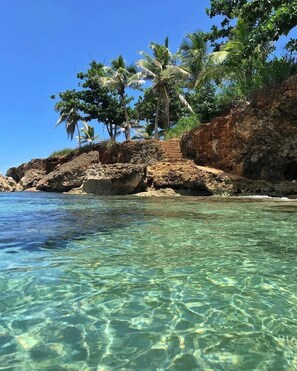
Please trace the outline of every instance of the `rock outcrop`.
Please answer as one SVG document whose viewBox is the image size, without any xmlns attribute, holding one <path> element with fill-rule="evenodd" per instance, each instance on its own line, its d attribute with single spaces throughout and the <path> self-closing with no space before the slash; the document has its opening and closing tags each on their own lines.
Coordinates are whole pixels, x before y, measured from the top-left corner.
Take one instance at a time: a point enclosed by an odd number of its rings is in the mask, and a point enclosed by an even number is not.
<svg viewBox="0 0 297 371">
<path fill-rule="evenodd" d="M 99 153 L 96 151 L 90 151 L 92 152 L 82 154 L 75 158 L 71 161 L 56 167 L 53 171 L 42 177 L 36 185 L 36 189 L 39 190 L 53 192 L 66 192 L 73 188 L 76 188 L 81 186 L 86 175 L 88 170 L 94 164 L 99 164 Z"/>
<path fill-rule="evenodd" d="M 114 143 L 110 145 L 104 146 L 100 144 L 94 146 L 94 149 L 98 151 L 100 156 L 100 162 L 103 164 L 128 163 L 133 164 L 149 164 L 154 163 L 163 159 L 164 155 L 161 145 L 159 141 L 151 140 L 146 140 L 142 141 L 131 141 L 120 143 Z"/>
<path fill-rule="evenodd" d="M 181 194 L 190 195 L 221 195 L 225 196 L 257 194 L 278 197 L 290 195 L 297 195 L 297 182 L 284 182 L 276 183 L 260 180 L 253 180 L 225 172 L 214 168 L 198 166 L 192 160 L 173 163 L 167 162 L 161 162 L 147 167 L 147 186 L 156 189 L 165 189 L 170 188 Z"/>
<path fill-rule="evenodd" d="M 83 183 L 82 190 L 85 193 L 91 193 L 97 195 L 121 195 L 137 193 L 145 190 L 146 187 L 145 174 L 146 176 L 145 165 L 123 164 L 118 163 L 113 165 L 98 165 L 91 168 L 88 172 Z"/>
<path fill-rule="evenodd" d="M 191 131 L 182 138 L 181 146 L 184 157 L 193 158 L 198 165 L 209 166 L 252 179 L 260 179 L 272 181 L 291 181 L 297 179 L 297 76 L 293 76 L 278 87 L 259 92 L 252 97 L 250 102 L 244 106 L 233 110 L 227 114 L 216 118 L 211 122 Z"/>
<path fill-rule="evenodd" d="M 16 190 L 17 188 L 17 184 L 14 180 L 13 178 L 9 177 L 5 177 L 0 174 L 0 192 L 11 192 Z"/>
<path fill-rule="evenodd" d="M 101 195 L 132 194 L 149 189 L 151 194 L 165 195 L 182 194 L 205 195 L 243 195 L 256 194 L 274 196 L 297 195 L 297 76 L 293 76 L 281 85 L 255 94 L 250 101 L 243 106 L 235 109 L 184 135 L 181 142 L 182 154 L 177 140 L 162 142 L 152 140 L 107 144 L 99 144 L 80 149 L 67 156 L 33 160 L 28 163 L 8 170 L 7 176 L 12 178 L 0 178 L 0 191 L 35 189 L 44 191 L 90 193 Z"/>
</svg>

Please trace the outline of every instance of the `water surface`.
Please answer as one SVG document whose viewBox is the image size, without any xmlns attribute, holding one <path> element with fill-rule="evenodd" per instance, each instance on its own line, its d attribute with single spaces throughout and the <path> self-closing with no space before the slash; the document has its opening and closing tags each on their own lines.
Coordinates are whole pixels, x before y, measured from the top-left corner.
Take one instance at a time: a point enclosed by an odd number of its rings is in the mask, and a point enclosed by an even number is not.
<svg viewBox="0 0 297 371">
<path fill-rule="evenodd" d="M 100 197 L 47 194 L 14 193 L 0 195 L 0 370 L 263 370 L 297 370 L 297 242 L 296 237 L 297 201 L 198 198 L 146 199 L 131 197 Z"/>
</svg>

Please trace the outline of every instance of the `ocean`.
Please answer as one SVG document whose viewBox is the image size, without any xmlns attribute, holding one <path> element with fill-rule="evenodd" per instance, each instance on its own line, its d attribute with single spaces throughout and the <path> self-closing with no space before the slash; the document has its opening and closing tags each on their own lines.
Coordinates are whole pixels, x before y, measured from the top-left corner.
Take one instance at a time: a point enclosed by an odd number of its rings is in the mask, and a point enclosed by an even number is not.
<svg viewBox="0 0 297 371">
<path fill-rule="evenodd" d="M 146 198 L 132 196 L 118 197 L 102 197 L 22 192 L 24 193 L 0 193 L 0 370 L 242 370 L 297 370 L 297 201 L 271 199 L 198 197 Z"/>
</svg>

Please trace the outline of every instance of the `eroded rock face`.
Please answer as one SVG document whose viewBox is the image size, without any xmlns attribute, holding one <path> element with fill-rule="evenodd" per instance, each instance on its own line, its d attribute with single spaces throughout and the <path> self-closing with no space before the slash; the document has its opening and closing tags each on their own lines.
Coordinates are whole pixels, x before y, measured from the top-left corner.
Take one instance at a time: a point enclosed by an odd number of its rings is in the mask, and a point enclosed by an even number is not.
<svg viewBox="0 0 297 371">
<path fill-rule="evenodd" d="M 98 165 L 93 167 L 89 170 L 83 183 L 82 191 L 85 193 L 91 193 L 97 195 L 120 195 L 131 194 L 143 191 L 146 187 L 145 178 L 145 165 L 123 164 L 118 163 L 111 165 Z"/>
<path fill-rule="evenodd" d="M 247 195 L 252 194 L 274 196 L 278 197 L 288 195 L 297 195 L 297 182 L 281 182 L 277 184 L 261 180 L 252 180 L 225 172 L 221 170 L 196 165 L 192 160 L 174 163 L 166 162 L 160 162 L 147 167 L 147 185 L 156 189 L 171 188 L 178 191 L 183 194 L 202 195 Z M 184 193 L 183 191 L 189 191 Z"/>
<path fill-rule="evenodd" d="M 17 190 L 17 183 L 10 177 L 5 177 L 0 174 L 0 192 L 11 192 Z"/>
<path fill-rule="evenodd" d="M 291 181 L 297 178 L 297 76 L 294 76 L 276 88 L 263 91 L 256 94 L 248 105 L 239 109 L 234 109 L 228 114 L 218 117 L 211 122 L 191 131 L 182 138 L 181 145 L 183 155 L 195 159 L 196 164 L 209 166 L 253 179 L 261 179 L 273 181 Z"/>
<path fill-rule="evenodd" d="M 114 143 L 108 146 L 103 146 L 99 144 L 94 147 L 95 149 L 99 151 L 100 156 L 100 160 L 102 164 L 126 163 L 135 164 L 151 164 L 163 159 L 164 155 L 159 141 L 151 140 L 144 140 L 140 141 L 132 141 L 120 143 Z"/>
<path fill-rule="evenodd" d="M 36 187 L 37 184 L 39 180 L 43 178 L 46 174 L 45 169 L 39 169 L 31 168 L 26 171 L 24 175 L 19 182 L 19 187 L 23 190 L 30 189 Z"/>
<path fill-rule="evenodd" d="M 47 174 L 52 171 L 57 167 L 71 160 L 73 156 L 64 156 L 62 157 L 50 157 L 46 159 L 34 159 L 28 162 L 29 163 L 24 163 L 17 167 L 13 167 L 8 170 L 6 174 L 7 177 L 12 177 L 18 184 L 24 176 L 25 177 L 27 172 L 29 171 L 32 173 L 27 177 L 33 177 L 33 171 L 35 171 L 38 178 L 40 173 Z M 24 180 L 24 184 L 28 181 Z"/>
<path fill-rule="evenodd" d="M 56 167 L 55 170 L 46 175 L 39 180 L 36 186 L 37 191 L 38 190 L 54 192 L 66 192 L 73 188 L 76 188 L 81 186 L 89 168 L 94 164 L 99 164 L 99 153 L 96 151 L 91 151 L 91 152 L 82 154 L 71 161 Z"/>
</svg>

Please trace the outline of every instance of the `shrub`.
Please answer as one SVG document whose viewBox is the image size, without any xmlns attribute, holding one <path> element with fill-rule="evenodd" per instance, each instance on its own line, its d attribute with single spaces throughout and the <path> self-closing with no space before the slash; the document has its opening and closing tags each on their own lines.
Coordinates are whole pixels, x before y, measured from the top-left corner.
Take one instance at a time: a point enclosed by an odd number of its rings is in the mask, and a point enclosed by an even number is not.
<svg viewBox="0 0 297 371">
<path fill-rule="evenodd" d="M 66 148 L 61 150 L 55 151 L 48 157 L 58 157 L 58 156 L 60 157 L 72 154 L 74 154 L 76 150 L 72 148 Z"/>
<path fill-rule="evenodd" d="M 187 116 L 183 117 L 179 120 L 175 126 L 167 130 L 164 136 L 166 140 L 176 138 L 180 138 L 184 133 L 189 131 L 194 128 L 198 127 L 200 124 L 199 118 L 195 115 L 191 115 L 193 116 Z"/>
</svg>

